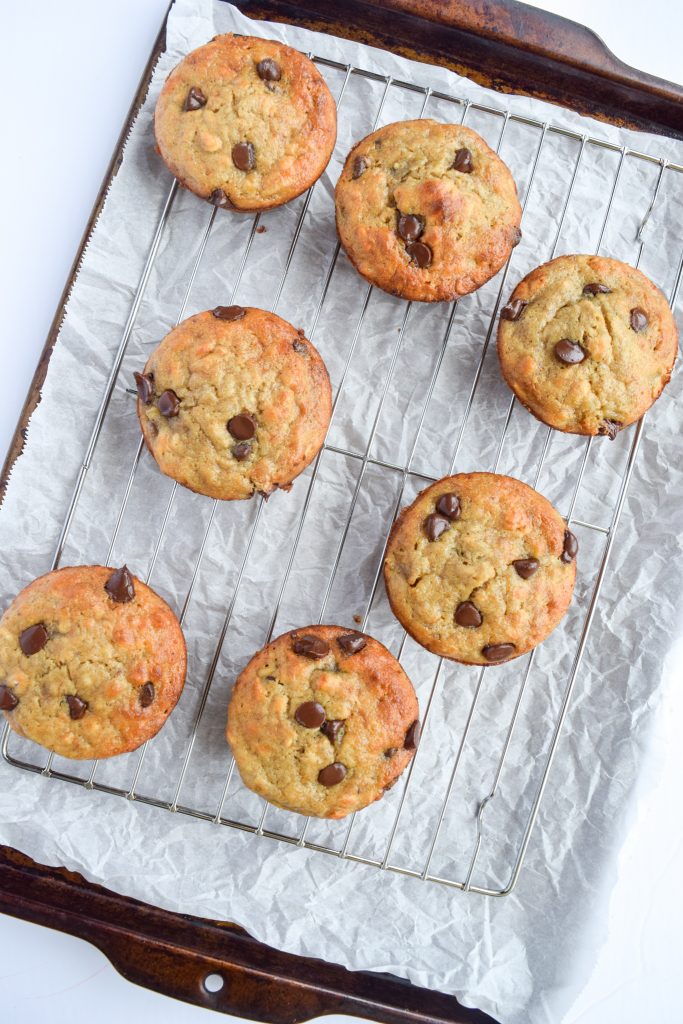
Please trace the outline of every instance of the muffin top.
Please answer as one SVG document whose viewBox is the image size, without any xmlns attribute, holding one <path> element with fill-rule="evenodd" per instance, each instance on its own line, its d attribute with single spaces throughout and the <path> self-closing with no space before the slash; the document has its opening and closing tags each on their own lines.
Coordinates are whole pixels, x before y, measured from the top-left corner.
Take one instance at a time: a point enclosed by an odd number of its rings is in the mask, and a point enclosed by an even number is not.
<svg viewBox="0 0 683 1024">
<path fill-rule="evenodd" d="M 336 139 L 336 106 L 326 83 L 312 61 L 292 48 L 271 40 L 225 34 L 190 53 L 169 75 L 160 94 L 155 111 L 155 132 L 159 152 L 172 173 L 192 192 L 225 209 L 254 210 L 277 206 L 299 195 L 320 176 L 330 159 Z"/>
</svg>

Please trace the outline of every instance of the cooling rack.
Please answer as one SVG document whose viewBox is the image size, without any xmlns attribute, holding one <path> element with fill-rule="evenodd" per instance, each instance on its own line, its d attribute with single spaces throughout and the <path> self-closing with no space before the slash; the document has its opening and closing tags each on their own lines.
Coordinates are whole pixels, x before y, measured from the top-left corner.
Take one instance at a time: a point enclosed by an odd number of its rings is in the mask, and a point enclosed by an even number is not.
<svg viewBox="0 0 683 1024">
<path fill-rule="evenodd" d="M 319 221 L 332 199 L 325 179 L 274 216 L 239 218 L 214 210 L 170 184 L 102 396 L 50 568 L 71 561 L 124 562 L 173 601 L 186 633 L 190 652 L 188 679 L 180 705 L 159 736 L 125 758 L 74 766 L 4 730 L 1 755 L 17 768 L 369 866 L 484 895 L 506 896 L 519 878 L 580 671 L 644 428 L 644 419 L 616 440 L 562 437 L 530 419 L 495 376 L 495 331 L 500 306 L 522 273 L 564 251 L 596 251 L 641 264 L 653 211 L 679 183 L 683 167 L 626 147 L 420 85 L 308 54 L 329 78 L 343 123 L 346 97 L 365 89 L 368 122 L 354 137 L 401 116 L 434 116 L 475 126 L 514 169 L 523 206 L 523 241 L 501 273 L 475 295 L 437 310 L 391 298 L 366 285 L 352 270 L 331 233 L 327 250 L 316 249 Z M 135 418 L 130 375 L 161 335 L 146 319 L 146 296 L 164 281 L 171 265 L 182 287 L 176 323 L 189 312 L 225 301 L 267 306 L 302 326 L 328 362 L 334 385 L 333 419 L 324 447 L 290 494 L 244 503 L 220 503 L 196 497 L 160 476 L 130 424 Z M 506 666 L 476 669 L 453 665 L 418 648 L 390 617 L 380 581 L 384 545 L 396 514 L 422 487 L 448 473 L 472 469 L 512 472 L 548 494 L 580 537 L 579 586 L 562 647 L 553 647 L 555 634 L 540 648 Z M 222 738 L 229 683 L 251 652 L 285 629 L 318 620 L 353 624 L 383 640 L 403 662 L 418 688 L 424 729 L 422 743 L 402 781 L 378 805 L 339 823 L 318 822 L 274 809 L 244 789 Z M 120 479 L 113 505 L 92 481 L 115 460 Z M 669 300 L 675 305 L 683 270 L 683 251 L 670 258 Z M 624 189 L 633 217 L 614 223 L 614 200 Z M 210 248 L 217 235 L 229 240 L 230 259 L 215 261 Z M 93 519 L 108 523 L 106 551 L 94 544 Z M 592 209 L 584 210 L 586 176 L 597 183 Z M 343 158 L 351 139 L 339 138 L 336 159 Z M 261 302 L 244 297 L 260 281 Z M 633 169 L 647 167 L 647 189 Z M 194 621 L 209 609 L 210 626 Z M 140 535 L 140 510 L 148 526 Z"/>
</svg>

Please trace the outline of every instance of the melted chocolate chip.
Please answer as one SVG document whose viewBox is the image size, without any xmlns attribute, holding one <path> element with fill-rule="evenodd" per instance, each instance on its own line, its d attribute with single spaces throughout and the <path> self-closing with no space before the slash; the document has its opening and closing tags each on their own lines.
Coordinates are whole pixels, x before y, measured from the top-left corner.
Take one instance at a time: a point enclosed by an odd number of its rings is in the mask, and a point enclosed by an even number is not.
<svg viewBox="0 0 683 1024">
<path fill-rule="evenodd" d="M 459 498 L 455 493 L 450 492 L 445 494 L 441 495 L 436 504 L 436 510 L 451 521 L 455 521 L 459 519 L 461 515 L 461 508 Z"/>
<path fill-rule="evenodd" d="M 470 601 L 460 602 L 455 611 L 454 619 L 457 624 L 463 627 L 470 628 L 478 628 L 482 623 L 483 619 L 481 614 L 477 607 Z"/>
<path fill-rule="evenodd" d="M 528 303 L 527 303 L 519 299 L 507 303 L 501 310 L 500 315 L 501 319 L 509 321 L 518 321 Z"/>
<path fill-rule="evenodd" d="M 257 63 L 256 68 L 258 76 L 265 82 L 279 81 L 281 77 L 281 69 L 278 63 L 271 58 L 265 58 Z"/>
<path fill-rule="evenodd" d="M 115 570 L 104 585 L 104 589 L 113 600 L 117 603 L 127 603 L 133 600 L 135 596 L 134 578 L 125 564 L 119 569 Z"/>
<path fill-rule="evenodd" d="M 610 440 L 614 440 L 619 432 L 622 426 L 621 422 L 608 419 L 605 419 L 600 426 L 598 431 L 599 435 L 608 436 Z"/>
<path fill-rule="evenodd" d="M 365 158 L 361 156 L 359 156 L 354 159 L 352 173 L 352 179 L 357 179 L 364 173 L 367 168 L 368 164 Z"/>
<path fill-rule="evenodd" d="M 246 309 L 238 305 L 232 305 L 230 306 L 217 306 L 212 310 L 212 314 L 215 318 L 227 321 L 234 321 L 242 319 L 246 314 Z"/>
<path fill-rule="evenodd" d="M 65 697 L 68 707 L 70 716 L 72 720 L 77 720 L 82 719 L 88 709 L 88 703 L 76 695 L 68 695 Z"/>
<path fill-rule="evenodd" d="M 175 392 L 170 389 L 166 389 L 160 396 L 157 403 L 158 411 L 166 418 L 174 418 L 179 414 L 180 408 L 180 400 Z"/>
<path fill-rule="evenodd" d="M 325 721 L 326 717 L 325 711 L 322 705 L 313 701 L 308 701 L 298 706 L 294 714 L 295 720 L 302 726 L 308 729 L 319 729 Z"/>
<path fill-rule="evenodd" d="M 31 656 L 42 650 L 46 645 L 49 639 L 48 631 L 43 623 L 38 623 L 23 630 L 19 637 L 19 645 L 24 655 Z"/>
<path fill-rule="evenodd" d="M 217 188 L 211 194 L 208 198 L 208 201 L 213 205 L 217 207 L 231 209 L 235 208 L 233 204 L 223 189 Z"/>
<path fill-rule="evenodd" d="M 364 636 L 358 633 L 348 633 L 337 638 L 337 642 L 342 651 L 348 655 L 352 655 L 358 653 L 365 648 L 367 642 Z"/>
<path fill-rule="evenodd" d="M 511 643 L 499 643 L 485 646 L 481 651 L 486 660 L 492 663 L 498 663 L 506 660 L 512 656 L 516 650 L 516 646 Z"/>
<path fill-rule="evenodd" d="M 594 296 L 597 294 L 611 294 L 611 289 L 604 284 L 595 282 L 586 284 L 583 289 L 583 294 Z"/>
<path fill-rule="evenodd" d="M 339 762 L 334 762 L 321 770 L 318 775 L 318 782 L 324 786 L 330 787 L 338 784 L 343 781 L 347 773 L 347 769 L 345 765 Z"/>
<path fill-rule="evenodd" d="M 566 338 L 558 341 L 554 347 L 554 351 L 556 356 L 559 361 L 567 365 L 574 365 L 583 362 L 586 357 L 587 353 L 579 343 Z"/>
<path fill-rule="evenodd" d="M 450 520 L 444 516 L 437 513 L 433 513 L 424 519 L 423 526 L 428 540 L 432 542 L 437 540 L 450 526 Z"/>
<path fill-rule="evenodd" d="M 307 347 L 305 343 L 298 339 L 293 341 L 292 347 L 296 353 L 303 354 L 307 352 Z"/>
<path fill-rule="evenodd" d="M 0 684 L 0 710 L 5 711 L 11 711 L 19 704 L 19 700 L 12 690 L 6 684 Z"/>
<path fill-rule="evenodd" d="M 322 638 L 312 634 L 304 634 L 294 638 L 292 645 L 292 650 L 297 654 L 316 660 L 323 658 L 330 652 L 330 645 Z"/>
<path fill-rule="evenodd" d="M 512 243 L 513 247 L 516 247 L 521 242 L 522 236 L 522 231 L 518 226 L 515 230 L 515 234 Z"/>
<path fill-rule="evenodd" d="M 560 557 L 561 562 L 568 564 L 572 562 L 576 557 L 578 550 L 578 542 L 576 537 L 571 531 L 567 529 L 564 534 L 563 551 Z"/>
<path fill-rule="evenodd" d="M 151 404 L 153 396 L 154 378 L 152 373 L 145 374 L 145 373 L 134 372 L 134 376 L 139 400 L 145 405 Z"/>
<path fill-rule="evenodd" d="M 523 559 L 514 560 L 512 564 L 518 575 L 524 579 L 529 579 L 538 569 L 540 564 L 538 560 L 534 558 L 527 558 Z"/>
<path fill-rule="evenodd" d="M 186 97 L 183 107 L 184 112 L 193 111 L 201 108 L 207 104 L 207 98 L 200 88 L 192 86 L 190 89 Z"/>
<path fill-rule="evenodd" d="M 330 741 L 333 745 L 340 741 L 343 736 L 345 728 L 345 724 L 344 720 L 326 720 L 320 728 L 320 730 Z"/>
<path fill-rule="evenodd" d="M 394 757 L 398 751 L 398 748 L 392 747 L 385 750 L 383 756 L 387 759 Z"/>
<path fill-rule="evenodd" d="M 245 461 L 251 453 L 252 447 L 248 442 L 240 442 L 232 447 L 231 452 L 233 456 L 238 462 Z"/>
<path fill-rule="evenodd" d="M 422 218 L 418 216 L 410 214 L 400 214 L 397 223 L 397 231 L 399 235 L 404 241 L 409 242 L 417 240 L 422 234 L 424 230 L 424 222 Z"/>
<path fill-rule="evenodd" d="M 231 418 L 227 424 L 227 428 L 230 434 L 237 440 L 249 440 L 254 436 L 256 429 L 256 423 L 253 417 L 248 414 L 241 414 Z"/>
<path fill-rule="evenodd" d="M 416 242 L 411 242 L 406 245 L 406 251 L 411 258 L 417 265 L 421 269 L 428 267 L 432 261 L 432 252 L 428 245 L 418 241 Z"/>
<path fill-rule="evenodd" d="M 457 171 L 468 174 L 473 171 L 472 152 L 467 148 L 457 149 L 452 167 Z"/>
<path fill-rule="evenodd" d="M 155 696 L 155 688 L 153 683 L 147 682 L 140 688 L 138 697 L 141 707 L 146 708 L 150 706 L 154 702 Z"/>
<path fill-rule="evenodd" d="M 647 314 L 642 308 L 636 307 L 631 310 L 630 315 L 630 324 L 632 329 L 637 333 L 642 331 L 647 327 L 649 322 Z"/>
<path fill-rule="evenodd" d="M 415 720 L 409 727 L 406 733 L 404 744 L 404 748 L 408 750 L 415 750 L 419 744 L 421 732 L 421 726 L 419 720 Z"/>
<path fill-rule="evenodd" d="M 241 142 L 233 146 L 231 154 L 233 163 L 236 168 L 244 172 L 251 171 L 255 165 L 255 151 L 252 142 Z"/>
</svg>

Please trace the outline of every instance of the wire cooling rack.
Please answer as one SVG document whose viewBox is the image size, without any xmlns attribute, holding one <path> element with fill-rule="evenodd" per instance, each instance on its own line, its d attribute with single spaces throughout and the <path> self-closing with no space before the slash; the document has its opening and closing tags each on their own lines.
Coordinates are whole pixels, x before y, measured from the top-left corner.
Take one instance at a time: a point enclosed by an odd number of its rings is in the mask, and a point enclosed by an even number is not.
<svg viewBox="0 0 683 1024">
<path fill-rule="evenodd" d="M 72 763 L 45 752 L 5 729 L 1 751 L 6 761 L 19 768 L 352 861 L 484 895 L 507 895 L 518 880 L 579 673 L 643 431 L 643 420 L 613 442 L 557 435 L 523 412 L 496 374 L 494 335 L 500 304 L 524 272 L 564 251 L 596 251 L 641 264 L 647 223 L 683 170 L 677 164 L 544 122 L 309 54 L 327 76 L 340 112 L 337 166 L 354 140 L 381 124 L 413 115 L 465 122 L 479 130 L 512 167 L 521 190 L 524 238 L 502 272 L 474 296 L 437 309 L 402 302 L 365 285 L 341 254 L 330 217 L 331 191 L 324 178 L 299 200 L 266 217 L 240 218 L 212 209 L 170 185 L 111 368 L 52 561 L 127 563 L 174 604 L 189 641 L 189 673 L 182 701 L 159 736 L 132 754 L 106 762 Z M 192 495 L 160 475 L 135 432 L 133 401 L 126 388 L 161 335 L 158 322 L 145 323 L 146 297 L 174 272 L 182 299 L 176 318 L 226 300 L 267 306 L 304 327 L 329 364 L 335 390 L 333 419 L 324 448 L 290 493 L 250 502 L 220 503 Z M 453 665 L 417 647 L 390 615 L 380 581 L 384 546 L 395 515 L 422 487 L 448 473 L 470 469 L 510 471 L 546 492 L 581 538 L 577 596 L 567 619 L 541 648 L 503 667 L 477 668 Z M 378 804 L 341 822 L 319 822 L 272 808 L 243 787 L 222 737 L 230 683 L 251 653 L 279 632 L 317 620 L 358 626 L 383 640 L 404 663 L 419 692 L 424 740 L 400 784 Z M 343 134 L 345 102 L 355 91 L 368 116 Z M 683 256 L 667 256 L 670 302 L 675 305 L 683 269 Z M 116 477 L 116 502 L 102 500 L 100 472 Z M 106 555 L 92 530 L 99 519 L 107 525 Z M 629 216 L 612 216 L 616 198 L 628 201 Z M 329 221 L 325 252 L 320 248 L 320 222 Z M 218 235 L 218 254 L 206 255 Z"/>
</svg>

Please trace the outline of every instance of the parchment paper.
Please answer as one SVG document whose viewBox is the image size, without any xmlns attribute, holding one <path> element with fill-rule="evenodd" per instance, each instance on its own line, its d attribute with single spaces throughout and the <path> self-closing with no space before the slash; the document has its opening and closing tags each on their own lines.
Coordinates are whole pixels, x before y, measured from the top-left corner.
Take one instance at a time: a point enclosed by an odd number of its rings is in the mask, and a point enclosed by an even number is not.
<svg viewBox="0 0 683 1024">
<path fill-rule="evenodd" d="M 509 1024 L 558 1021 L 580 991 L 606 935 L 606 907 L 624 837 L 657 772 L 658 711 L 676 672 L 665 660 L 682 621 L 683 454 L 680 371 L 649 418 L 618 538 L 553 773 L 518 887 L 503 901 L 465 894 L 21 772 L 0 761 L 0 840 L 47 864 L 64 865 L 117 891 L 178 911 L 233 920 L 267 943 L 286 950 L 407 977 L 415 983 L 455 994 Z M 155 100 L 166 74 L 185 53 L 222 30 L 271 36 L 329 58 L 431 87 L 683 163 L 683 144 L 612 128 L 526 98 L 496 95 L 452 74 L 349 42 L 244 18 L 228 5 L 202 0 L 178 0 L 169 17 L 168 43 L 80 270 L 44 388 L 1 512 L 0 588 L 4 602 L 47 568 L 170 180 L 154 150 L 151 123 Z M 223 735 L 226 702 L 236 673 L 267 635 L 312 470 L 288 494 L 278 494 L 265 506 L 254 545 L 244 558 L 256 503 L 226 503 L 217 508 L 185 623 L 190 655 L 188 681 L 180 705 L 146 755 L 137 792 L 171 800 L 224 616 L 245 565 L 179 803 L 216 813 L 229 761 Z M 412 469 L 433 477 L 447 473 L 501 280 L 500 276 L 457 307 L 445 346 L 450 307 L 412 307 L 402 333 L 405 303 L 374 292 L 350 359 L 329 442 L 381 461 L 402 467 L 414 447 Z M 323 617 L 346 625 L 365 613 L 394 504 L 410 500 L 422 482 L 411 475 L 401 494 L 401 474 L 367 463 L 338 569 L 331 575 L 359 472 L 360 462 L 327 451 L 275 624 L 275 633 Z M 533 266 L 555 254 L 595 250 L 602 232 L 602 252 L 634 263 L 640 252 L 636 235 L 657 183 L 658 165 L 626 158 L 609 219 L 604 218 L 620 155 L 587 143 L 573 179 L 580 143 L 549 132 L 543 144 L 504 294 Z M 212 208 L 184 192 L 178 196 L 144 297 L 61 564 L 105 561 L 139 435 L 126 385 L 176 318 Z M 334 246 L 333 189 L 347 148 L 371 129 L 384 85 L 351 76 L 340 108 L 338 145 L 332 162 L 313 194 L 276 311 L 307 331 L 326 358 L 335 387 L 343 377 L 367 288 L 341 256 L 324 306 L 317 310 Z M 474 882 L 505 884 L 535 790 L 590 596 L 604 537 L 577 526 L 581 546 L 577 592 L 571 612 L 535 657 L 498 795 L 490 806 Z M 207 308 L 235 300 L 269 307 L 275 299 L 304 198 L 264 216 L 240 278 L 240 264 L 252 219 L 218 212 L 185 313 Z M 489 787 L 526 662 L 488 670 L 430 870 L 460 879 L 474 840 L 476 808 Z M 391 860 L 413 868 L 423 865 L 477 678 L 476 670 L 451 665 L 440 675 Z M 208 499 L 177 490 L 150 581 L 180 611 L 212 506 Z M 172 487 L 144 453 L 110 560 L 147 575 Z M 510 399 L 489 351 L 456 461 L 457 470 L 492 469 Z M 664 170 L 655 207 L 643 235 L 642 268 L 670 295 L 683 245 L 680 175 Z M 575 511 L 577 518 L 608 527 L 633 434 L 594 443 Z M 515 406 L 497 468 L 533 483 L 546 430 Z M 585 440 L 554 435 L 537 485 L 564 513 L 569 508 Z M 357 817 L 349 849 L 365 856 L 380 856 L 403 789 L 398 785 L 378 806 Z M 509 122 L 500 149 L 525 196 L 540 135 L 536 128 Z M 438 661 L 408 643 L 403 658 L 424 710 Z M 378 589 L 367 630 L 397 650 L 402 635 Z M 235 779 L 223 807 L 224 815 L 257 824 L 262 806 Z M 420 115 L 423 96 L 390 88 L 379 123 Z M 100 765 L 96 781 L 129 786 L 138 754 Z M 471 108 L 466 121 L 497 146 L 502 119 Z M 312 824 L 307 838 L 338 843 L 347 825 Z M 430 98 L 425 115 L 460 120 L 462 106 Z M 265 827 L 296 833 L 303 821 L 272 809 Z M 12 740 L 12 754 L 45 763 L 38 748 Z M 325 69 L 331 88 L 338 96 L 345 72 Z"/>
</svg>

